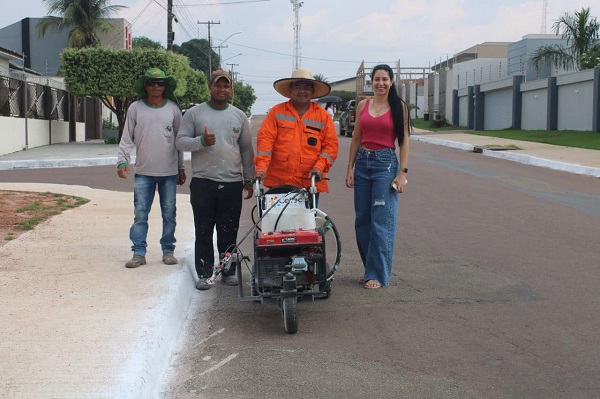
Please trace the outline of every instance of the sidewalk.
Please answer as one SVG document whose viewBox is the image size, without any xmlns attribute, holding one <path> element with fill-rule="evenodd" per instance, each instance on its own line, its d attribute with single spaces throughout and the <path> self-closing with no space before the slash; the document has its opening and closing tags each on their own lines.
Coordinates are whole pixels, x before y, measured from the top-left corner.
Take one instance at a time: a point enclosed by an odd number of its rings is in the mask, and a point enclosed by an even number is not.
<svg viewBox="0 0 600 399">
<path fill-rule="evenodd" d="M 158 398 L 172 354 L 176 352 L 188 311 L 194 300 L 200 300 L 195 294 L 193 264 L 193 219 L 188 194 L 177 194 L 178 223 L 176 256 L 181 262 L 177 265 L 163 265 L 159 243 L 162 221 L 157 203 L 150 215 L 149 245 L 146 265 L 136 269 L 125 269 L 124 263 L 131 255 L 127 233 L 132 221 L 132 194 L 77 186 L 23 183 L 0 183 L 0 189 L 51 192 L 80 196 L 90 199 L 89 203 L 56 216 L 15 240 L 6 242 L 0 249 L 0 397 L 15 399 L 52 398 L 71 399 L 94 398 Z"/>
<path fill-rule="evenodd" d="M 600 177 L 600 151 L 551 145 L 547 144 L 473 135 L 460 132 L 447 133 L 447 132 L 433 133 L 425 130 L 415 129 L 415 134 L 411 136 L 412 140 L 450 147 L 462 150 L 480 152 L 484 155 L 557 170 L 596 177 Z M 508 148 L 515 147 L 518 149 L 500 150 L 488 149 L 497 147 Z"/>
<path fill-rule="evenodd" d="M 80 196 L 90 199 L 89 203 L 56 216 L 0 248 L 0 396 L 13 399 L 52 398 L 157 398 L 180 337 L 189 307 L 209 303 L 213 292 L 195 296 L 193 257 L 193 218 L 188 195 L 177 195 L 178 217 L 176 254 L 181 264 L 170 266 L 162 264 L 158 241 L 161 223 L 158 207 L 150 214 L 148 265 L 135 269 L 124 269 L 124 262 L 130 258 L 129 243 L 121 233 L 129 229 L 132 219 L 132 194 L 77 186 L 0 182 L 0 190 L 48 191 Z M 600 178 L 600 152 L 456 133 L 434 133 L 416 130 L 413 140 L 471 151 L 481 147 L 481 154 Z M 95 142 L 58 144 L 0 156 L 0 169 L 47 167 L 66 167 L 116 164 L 117 145 Z M 517 145 L 519 150 L 493 151 L 482 149 L 490 145 L 502 146 Z"/>
</svg>

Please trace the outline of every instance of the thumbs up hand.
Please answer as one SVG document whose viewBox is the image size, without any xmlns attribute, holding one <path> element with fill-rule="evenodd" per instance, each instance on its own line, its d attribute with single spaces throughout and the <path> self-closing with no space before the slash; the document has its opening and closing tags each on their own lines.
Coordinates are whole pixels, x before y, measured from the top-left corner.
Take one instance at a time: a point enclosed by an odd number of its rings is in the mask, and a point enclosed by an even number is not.
<svg viewBox="0 0 600 399">
<path fill-rule="evenodd" d="M 216 137 L 215 135 L 210 133 L 207 126 L 205 126 L 205 131 L 203 135 L 203 141 L 206 146 L 211 146 L 216 144 Z"/>
</svg>

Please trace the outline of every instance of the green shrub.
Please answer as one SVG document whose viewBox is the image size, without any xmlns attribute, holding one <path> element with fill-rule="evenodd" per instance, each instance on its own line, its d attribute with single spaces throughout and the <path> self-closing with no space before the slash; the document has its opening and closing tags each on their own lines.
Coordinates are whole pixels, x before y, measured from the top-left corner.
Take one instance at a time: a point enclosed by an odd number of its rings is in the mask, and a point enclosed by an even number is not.
<svg viewBox="0 0 600 399">
<path fill-rule="evenodd" d="M 107 144 L 119 144 L 119 138 L 117 137 L 112 137 L 104 139 L 104 142 Z"/>
</svg>

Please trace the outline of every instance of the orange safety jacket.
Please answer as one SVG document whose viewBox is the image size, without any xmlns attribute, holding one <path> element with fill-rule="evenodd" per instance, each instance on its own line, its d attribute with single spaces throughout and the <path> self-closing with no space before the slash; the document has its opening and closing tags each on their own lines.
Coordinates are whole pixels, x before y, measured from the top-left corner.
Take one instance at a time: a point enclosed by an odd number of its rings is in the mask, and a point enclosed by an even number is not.
<svg viewBox="0 0 600 399">
<path fill-rule="evenodd" d="M 315 166 L 323 172 L 323 178 L 336 160 L 338 152 L 338 141 L 336 131 L 331 116 L 319 105 L 313 102 L 301 119 L 290 101 L 274 106 L 267 115 L 257 133 L 257 155 L 254 159 L 257 171 L 266 171 L 266 177 L 263 183 L 267 188 L 282 185 L 291 185 L 304 188 L 310 186 L 309 171 Z M 318 192 L 328 192 L 327 180 L 322 180 L 316 183 Z"/>
</svg>

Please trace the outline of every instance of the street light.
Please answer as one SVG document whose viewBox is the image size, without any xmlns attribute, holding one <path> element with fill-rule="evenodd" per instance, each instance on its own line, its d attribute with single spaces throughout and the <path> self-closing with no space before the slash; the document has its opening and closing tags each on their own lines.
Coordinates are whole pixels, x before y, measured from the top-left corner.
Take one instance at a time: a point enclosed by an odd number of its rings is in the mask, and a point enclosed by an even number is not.
<svg viewBox="0 0 600 399">
<path fill-rule="evenodd" d="M 220 66 L 221 68 L 221 51 L 220 51 L 224 44 L 228 40 L 233 36 L 239 34 L 244 33 L 241 31 L 237 31 L 239 32 L 235 32 L 230 35 L 217 46 L 216 48 L 218 48 L 218 52 L 219 58 Z"/>
</svg>

